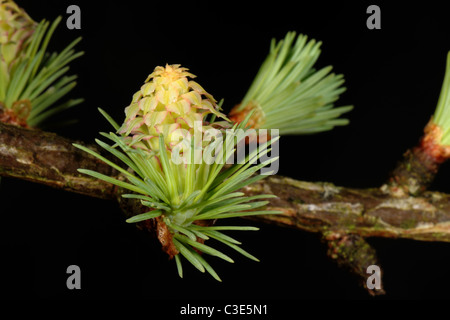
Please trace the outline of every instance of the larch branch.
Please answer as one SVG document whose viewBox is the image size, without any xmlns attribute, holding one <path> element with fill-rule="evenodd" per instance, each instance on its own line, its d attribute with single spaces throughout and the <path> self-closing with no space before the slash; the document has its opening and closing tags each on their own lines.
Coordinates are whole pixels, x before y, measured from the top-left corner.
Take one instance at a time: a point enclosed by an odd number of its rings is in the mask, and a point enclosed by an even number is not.
<svg viewBox="0 0 450 320">
<path fill-rule="evenodd" d="M 340 264 L 348 267 L 364 280 L 367 266 L 376 263 L 375 251 L 363 240 L 368 237 L 403 238 L 424 241 L 439 241 L 450 242 L 450 195 L 438 192 L 426 191 L 426 187 L 436 174 L 439 164 L 434 164 L 419 146 L 405 153 L 405 157 L 393 172 L 390 182 L 379 188 L 360 189 L 339 187 L 327 182 L 307 182 L 279 176 L 272 176 L 246 187 L 242 191 L 249 195 L 272 194 L 278 197 L 270 200 L 267 210 L 281 210 L 282 214 L 248 217 L 256 221 L 313 232 L 321 233 L 329 248 L 328 254 Z M 78 168 L 90 169 L 117 178 L 122 179 L 119 173 L 106 164 L 74 147 L 72 141 L 52 133 L 0 123 L 0 175 L 27 180 L 94 197 L 117 201 L 128 217 L 142 212 L 142 206 L 135 201 L 121 197 L 123 190 L 108 183 L 79 173 Z M 152 232 L 157 232 L 156 224 L 145 220 L 137 226 Z M 98 152 L 102 152 L 99 147 L 89 146 Z M 383 293 L 382 289 L 377 292 L 369 290 L 371 294 Z"/>
<path fill-rule="evenodd" d="M 262 194 L 272 194 L 278 197 L 270 200 L 268 210 L 282 210 L 282 215 L 252 216 L 253 220 L 314 232 L 322 232 L 336 231 L 356 234 L 366 237 L 404 238 L 427 241 L 450 241 L 450 195 L 438 192 L 425 191 L 419 196 L 393 194 L 388 188 L 379 188 L 359 189 L 339 187 L 327 182 L 306 182 L 279 176 L 271 176 L 244 188 L 244 192 L 249 195 Z M 121 190 L 106 182 L 78 173 L 77 168 L 91 169 L 107 175 L 118 177 L 117 171 L 90 155 L 72 146 L 73 141 L 48 132 L 31 129 L 27 129 L 0 123 L 0 175 L 27 180 L 74 192 L 105 199 L 115 200 L 120 196 Z M 100 152 L 100 148 L 89 146 Z"/>
</svg>

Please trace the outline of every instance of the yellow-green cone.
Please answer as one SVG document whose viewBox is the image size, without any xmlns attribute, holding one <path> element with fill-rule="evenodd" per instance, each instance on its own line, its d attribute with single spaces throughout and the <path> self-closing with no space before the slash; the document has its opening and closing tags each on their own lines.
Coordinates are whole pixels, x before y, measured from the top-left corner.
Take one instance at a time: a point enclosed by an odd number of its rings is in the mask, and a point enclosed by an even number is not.
<svg viewBox="0 0 450 320">
<path fill-rule="evenodd" d="M 263 209 L 268 200 L 256 201 L 273 197 L 269 195 L 245 196 L 239 189 L 266 176 L 255 174 L 262 168 L 275 161 L 278 157 L 266 160 L 260 158 L 267 153 L 270 143 L 279 137 L 259 145 L 258 150 L 253 151 L 245 158 L 243 163 L 230 163 L 225 167 L 226 161 L 237 151 L 240 133 L 245 130 L 248 119 L 233 126 L 219 110 L 216 100 L 197 83 L 188 79 L 195 77 L 177 64 L 155 68 L 139 91 L 134 94 L 131 104 L 125 109 L 126 119 L 121 126 L 102 110 L 102 112 L 118 133 L 101 134 L 112 141 L 113 146 L 97 140 L 99 145 L 127 165 L 128 170 L 110 161 L 91 149 L 80 145 L 75 146 L 109 164 L 123 175 L 125 181 L 83 168 L 78 171 L 132 191 L 122 197 L 140 200 L 142 205 L 148 207 L 148 211 L 134 215 L 126 222 L 133 223 L 149 220 L 156 222 L 156 231 L 163 250 L 171 257 L 175 257 L 178 273 L 182 278 L 183 272 L 180 255 L 200 271 L 209 273 L 217 280 L 221 281 L 217 274 L 198 252 L 215 256 L 229 262 L 234 262 L 230 257 L 210 246 L 216 240 L 253 260 L 259 260 L 238 246 L 240 242 L 221 232 L 228 230 L 258 230 L 253 227 L 229 226 L 214 226 L 215 220 L 252 215 L 281 213 Z M 176 158 L 180 151 L 178 138 L 183 138 L 182 144 L 188 148 L 182 150 L 184 159 L 180 163 Z M 200 144 L 196 140 L 196 135 L 200 135 Z M 195 155 L 200 150 L 200 159 Z M 225 120 L 217 122 L 217 117 Z M 206 161 L 204 155 L 212 161 Z"/>
<path fill-rule="evenodd" d="M 187 130 L 192 136 L 194 132 L 194 127 L 196 120 L 203 125 L 198 129 L 206 130 L 210 128 L 205 119 L 207 115 L 212 114 L 227 120 L 226 116 L 220 112 L 216 100 L 197 83 L 188 79 L 196 77 L 179 65 L 166 65 L 166 67 L 156 67 L 154 72 L 150 74 L 139 91 L 134 94 L 131 104 L 125 109 L 126 119 L 119 132 L 132 138 L 132 146 L 155 151 L 159 151 L 159 135 L 162 134 L 168 150 L 177 142 L 183 131 L 178 129 Z M 217 127 L 218 122 L 214 122 Z"/>
<path fill-rule="evenodd" d="M 12 67 L 17 60 L 18 56 L 23 53 L 29 42 L 31 36 L 34 32 L 37 25 L 28 15 L 25 11 L 17 6 L 17 4 L 10 0 L 0 0 L 0 51 L 2 59 L 0 61 L 2 72 L 10 71 Z"/>
</svg>

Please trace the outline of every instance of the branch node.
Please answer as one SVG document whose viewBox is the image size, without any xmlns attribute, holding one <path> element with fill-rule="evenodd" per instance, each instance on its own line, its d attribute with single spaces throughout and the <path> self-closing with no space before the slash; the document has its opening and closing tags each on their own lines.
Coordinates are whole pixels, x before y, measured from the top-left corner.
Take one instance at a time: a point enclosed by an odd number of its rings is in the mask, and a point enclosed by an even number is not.
<svg viewBox="0 0 450 320">
<path fill-rule="evenodd" d="M 351 234 L 333 231 L 323 232 L 323 238 L 328 245 L 328 249 L 327 253 L 329 257 L 336 261 L 339 266 L 349 270 L 352 273 L 358 276 L 360 282 L 370 295 L 379 295 L 386 294 L 382 286 L 381 289 L 369 289 L 367 286 L 367 279 L 369 275 L 367 273 L 367 268 L 372 265 L 378 265 L 375 249 L 368 244 L 363 237 L 355 234 Z"/>
</svg>

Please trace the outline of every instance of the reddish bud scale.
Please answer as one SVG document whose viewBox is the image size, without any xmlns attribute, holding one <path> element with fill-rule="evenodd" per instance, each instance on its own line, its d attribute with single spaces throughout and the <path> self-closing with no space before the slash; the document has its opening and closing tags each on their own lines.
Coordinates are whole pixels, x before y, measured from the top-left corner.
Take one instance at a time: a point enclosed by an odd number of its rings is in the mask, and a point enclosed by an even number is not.
<svg viewBox="0 0 450 320">
<path fill-rule="evenodd" d="M 235 123 L 239 123 L 245 120 L 247 116 L 251 111 L 255 110 L 253 114 L 247 123 L 246 128 L 253 129 L 260 129 L 263 124 L 264 124 L 265 120 L 264 112 L 262 111 L 260 107 L 250 102 L 243 110 L 239 110 L 240 104 L 236 105 L 230 112 L 228 116 L 231 121 Z M 270 132 L 266 132 L 268 134 L 263 137 L 258 135 L 257 140 L 258 143 L 263 143 L 271 139 Z M 251 137 L 246 138 L 246 144 L 250 143 Z"/>
<path fill-rule="evenodd" d="M 427 156 L 431 157 L 432 161 L 438 164 L 445 162 L 450 156 L 450 146 L 441 145 L 440 143 L 442 136 L 442 132 L 441 128 L 432 121 L 430 121 L 427 125 L 424 130 L 424 135 L 420 142 L 419 148 L 423 150 L 423 151 Z"/>
<path fill-rule="evenodd" d="M 256 129 L 261 128 L 261 125 L 265 122 L 265 118 L 264 113 L 259 106 L 253 103 L 249 103 L 243 110 L 239 110 L 240 104 L 236 105 L 230 112 L 229 117 L 230 120 L 237 123 L 244 121 L 247 116 L 251 111 L 255 110 L 252 116 L 249 120 L 246 127 Z"/>
<path fill-rule="evenodd" d="M 30 128 L 27 123 L 27 119 L 30 113 L 31 109 L 31 104 L 29 100 L 22 100 L 20 101 L 16 101 L 13 105 L 11 109 L 5 108 L 0 104 L 0 122 L 2 122 L 22 127 L 26 128 Z"/>
<path fill-rule="evenodd" d="M 412 195 L 416 196 L 425 191 L 434 179 L 440 165 L 450 157 L 450 146 L 441 145 L 442 129 L 431 120 L 424 129 L 424 135 L 417 146 L 405 152 L 402 160 L 397 166 L 391 174 L 389 182 L 389 192 L 399 196 Z"/>
</svg>

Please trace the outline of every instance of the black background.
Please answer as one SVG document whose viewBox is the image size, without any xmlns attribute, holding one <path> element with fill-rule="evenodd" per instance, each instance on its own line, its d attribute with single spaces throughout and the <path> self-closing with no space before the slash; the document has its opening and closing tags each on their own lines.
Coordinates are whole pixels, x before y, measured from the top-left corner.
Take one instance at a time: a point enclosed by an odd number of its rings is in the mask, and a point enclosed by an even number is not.
<svg viewBox="0 0 450 320">
<path fill-rule="evenodd" d="M 61 14 L 65 19 L 67 5 L 76 4 L 81 8 L 81 30 L 67 30 L 64 18 L 49 46 L 53 50 L 60 50 L 77 36 L 84 37 L 78 48 L 87 53 L 72 64 L 71 72 L 79 75 L 78 85 L 70 97 L 85 97 L 85 103 L 60 116 L 59 120 L 78 118 L 78 123 L 69 127 L 50 129 L 67 137 L 90 142 L 109 127 L 96 109 L 102 107 L 119 121 L 123 116 L 123 109 L 155 66 L 177 63 L 189 68 L 201 85 L 217 99 L 225 98 L 226 112 L 243 97 L 267 52 L 272 37 L 280 39 L 291 29 L 324 42 L 317 67 L 333 64 L 335 72 L 345 74 L 347 91 L 341 96 L 338 105 L 354 104 L 355 108 L 348 116 L 351 125 L 313 136 L 283 137 L 280 144 L 280 174 L 307 181 L 329 181 L 341 186 L 362 188 L 381 186 L 406 149 L 416 144 L 437 103 L 445 68 L 446 55 L 450 47 L 450 29 L 444 8 L 436 2 L 372 2 L 362 1 L 333 3 L 296 1 L 208 3 L 204 2 L 126 1 L 17 1 L 37 22 L 44 18 L 52 20 Z M 355 278 L 326 257 L 326 247 L 316 234 L 253 223 L 262 229 L 257 232 L 233 233 L 243 243 L 243 247 L 262 260 L 258 264 L 230 251 L 235 263 L 230 264 L 214 257 L 209 260 L 224 281 L 219 283 L 185 263 L 185 279 L 178 279 L 175 263 L 168 260 L 155 239 L 145 238 L 134 226 L 125 223 L 123 214 L 115 204 L 22 181 L 3 179 L 0 185 L 1 213 L 1 290 L 11 298 L 145 298 L 194 303 L 196 299 L 264 301 L 295 299 L 394 299 L 449 298 L 450 244 L 402 240 L 368 239 L 377 250 L 383 270 L 385 296 L 372 298 L 361 288 Z M 367 8 L 372 3 L 381 7 L 381 30 L 367 30 Z M 66 268 L 73 263 L 81 268 L 81 290 L 68 290 Z M 450 166 L 445 163 L 431 189 L 450 192 Z M 244 220 L 234 220 L 236 224 L 250 224 Z"/>
</svg>

